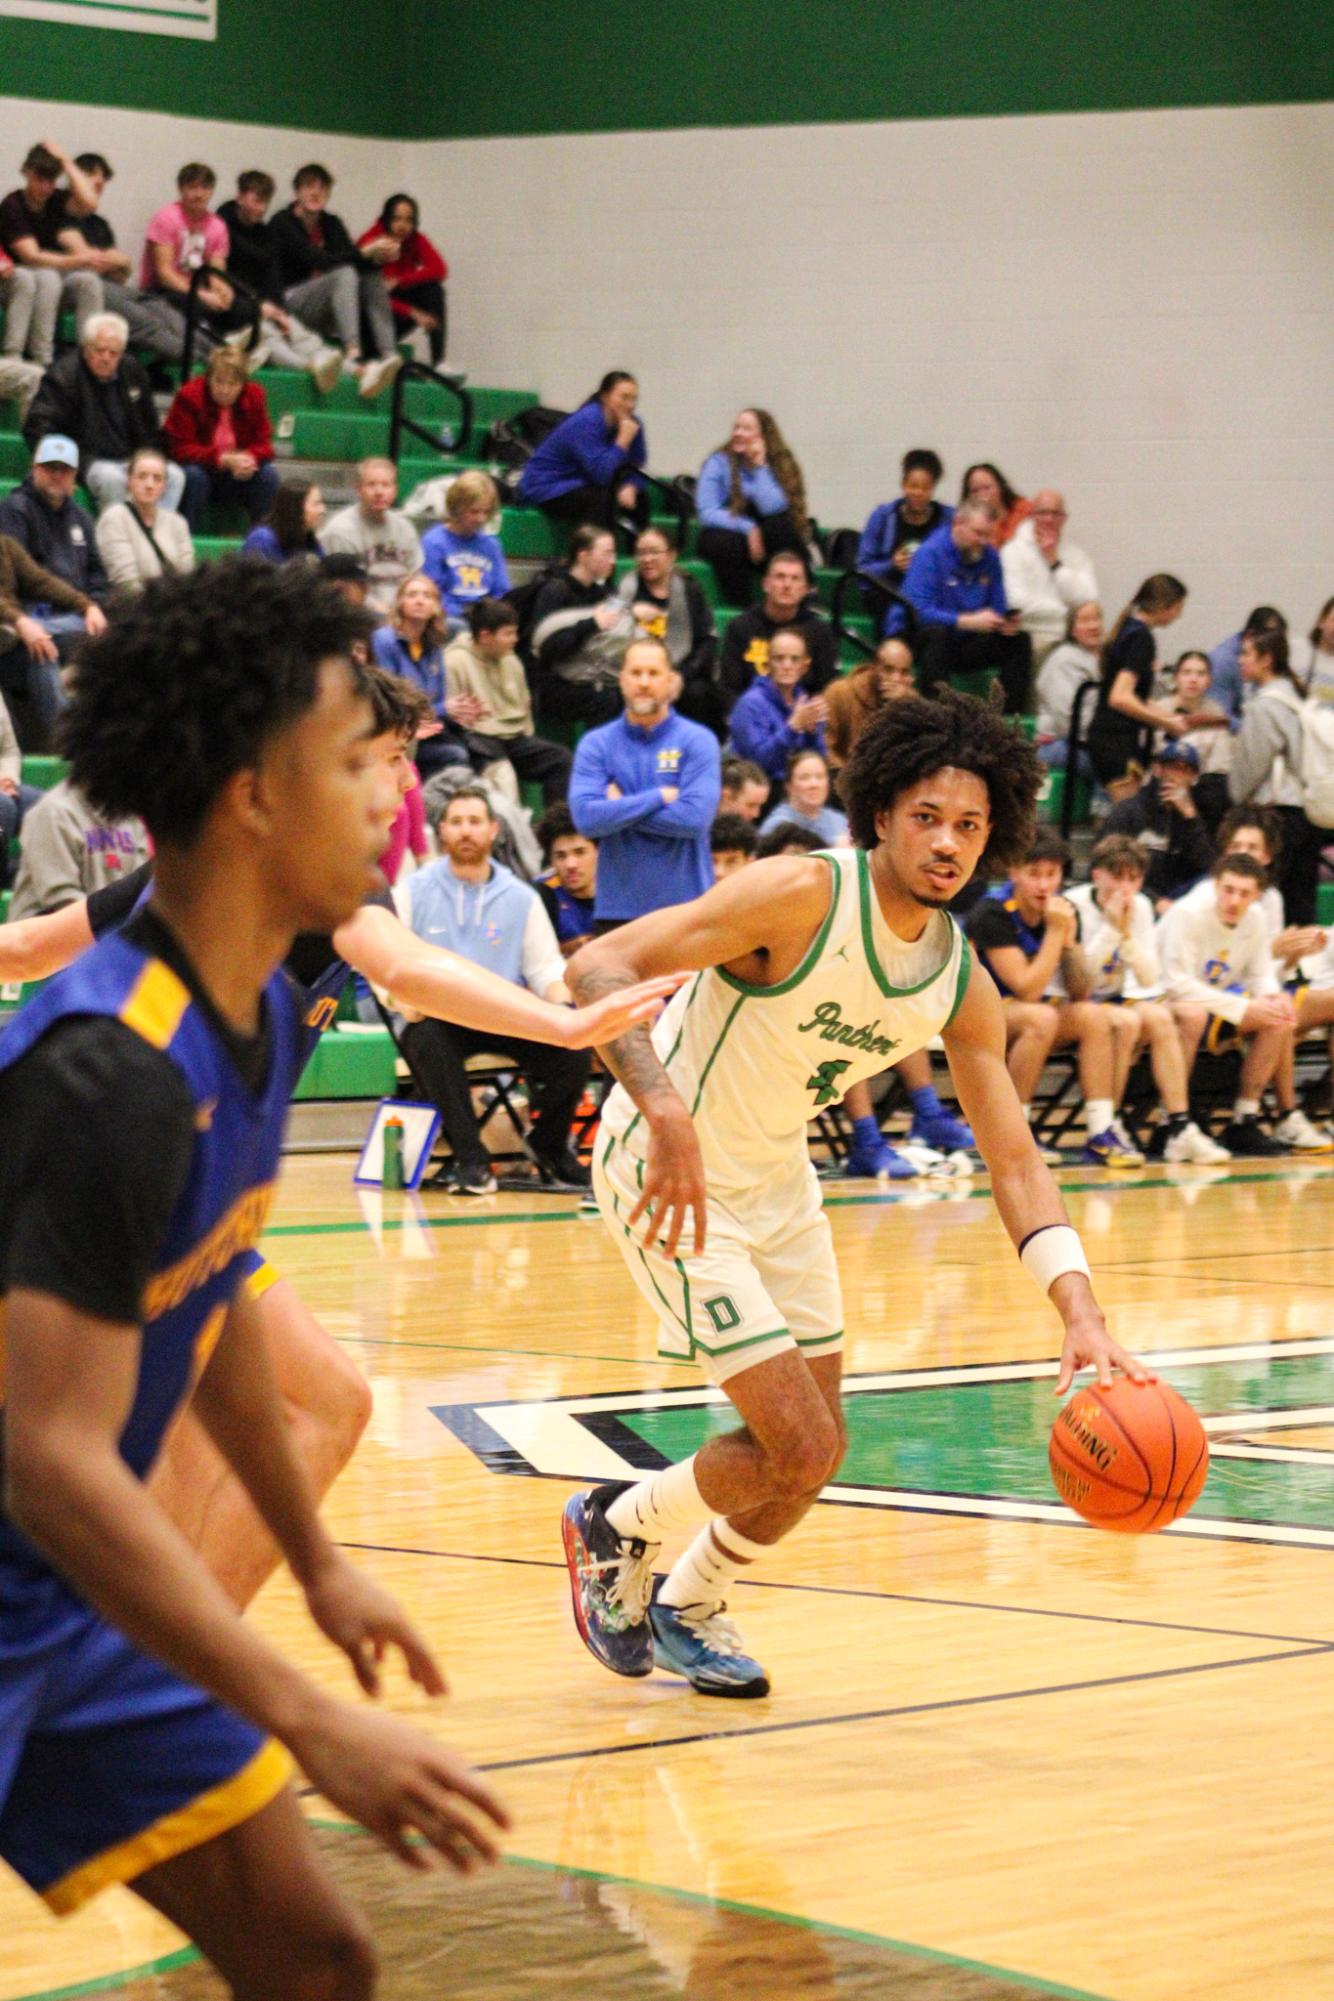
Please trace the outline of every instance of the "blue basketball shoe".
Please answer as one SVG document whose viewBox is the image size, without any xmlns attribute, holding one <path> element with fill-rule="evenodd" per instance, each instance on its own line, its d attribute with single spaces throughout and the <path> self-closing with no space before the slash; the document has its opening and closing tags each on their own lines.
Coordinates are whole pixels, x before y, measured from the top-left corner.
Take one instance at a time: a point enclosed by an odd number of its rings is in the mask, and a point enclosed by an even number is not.
<svg viewBox="0 0 1334 2001">
<path fill-rule="evenodd" d="M 660 1581 L 648 1610 L 648 1622 L 651 1629 L 653 1660 L 658 1667 L 685 1678 L 698 1693 L 717 1697 L 754 1698 L 767 1696 L 770 1690 L 769 1678 L 759 1663 L 747 1655 L 735 1626 L 725 1616 L 726 1606 L 664 1606 L 657 1595 Z"/>
<path fill-rule="evenodd" d="M 842 1167 L 842 1175 L 846 1178 L 858 1178 L 895 1180 L 917 1178 L 918 1170 L 880 1134 L 879 1141 L 864 1145 L 855 1140 Z"/>
<path fill-rule="evenodd" d="M 646 1615 L 654 1580 L 652 1567 L 659 1546 L 619 1535 L 607 1521 L 604 1510 L 630 1483 L 609 1484 L 572 1498 L 563 1510 L 562 1537 L 571 1583 L 574 1617 L 581 1638 L 597 1660 L 616 1674 L 641 1678 L 652 1672 L 654 1644 Z"/>
<path fill-rule="evenodd" d="M 909 1141 L 922 1144 L 946 1154 L 957 1151 L 972 1151 L 976 1148 L 971 1127 L 942 1108 L 938 1112 L 921 1115 L 915 1115 L 908 1136 Z"/>
</svg>

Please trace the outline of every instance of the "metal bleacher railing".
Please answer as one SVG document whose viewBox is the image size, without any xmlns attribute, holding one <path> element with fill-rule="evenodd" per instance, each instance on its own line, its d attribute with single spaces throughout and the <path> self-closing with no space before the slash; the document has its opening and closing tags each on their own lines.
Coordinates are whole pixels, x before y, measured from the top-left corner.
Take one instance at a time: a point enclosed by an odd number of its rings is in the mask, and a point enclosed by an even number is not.
<svg viewBox="0 0 1334 2001">
<path fill-rule="evenodd" d="M 413 360 L 405 360 L 393 381 L 388 456 L 397 464 L 402 452 L 404 433 L 409 434 L 442 457 L 465 454 L 471 442 L 474 422 L 473 399 L 466 388 L 446 379 L 426 364 Z M 446 435 L 407 414 L 405 399 L 407 385 L 415 381 L 428 382 L 455 398 L 459 414 L 457 426 L 450 426 Z"/>
</svg>

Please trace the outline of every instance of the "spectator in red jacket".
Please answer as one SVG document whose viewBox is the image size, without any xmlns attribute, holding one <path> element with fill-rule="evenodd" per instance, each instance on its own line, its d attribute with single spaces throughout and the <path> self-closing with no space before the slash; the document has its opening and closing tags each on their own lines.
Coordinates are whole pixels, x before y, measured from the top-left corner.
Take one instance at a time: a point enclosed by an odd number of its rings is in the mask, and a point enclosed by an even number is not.
<svg viewBox="0 0 1334 2001">
<path fill-rule="evenodd" d="M 391 309 L 401 329 L 418 326 L 426 332 L 432 364 L 439 369 L 447 348 L 446 261 L 420 227 L 417 200 L 405 193 L 395 193 L 386 200 L 378 219 L 357 241 L 362 255 L 379 266 L 388 291 Z"/>
<path fill-rule="evenodd" d="M 211 502 L 238 504 L 254 526 L 270 512 L 280 481 L 273 459 L 271 428 L 265 394 L 258 382 L 247 379 L 244 360 L 225 346 L 212 352 L 205 373 L 182 384 L 167 414 L 163 429 L 171 456 L 185 468 L 185 490 L 180 510 L 193 533 L 198 533 L 203 511 Z"/>
</svg>

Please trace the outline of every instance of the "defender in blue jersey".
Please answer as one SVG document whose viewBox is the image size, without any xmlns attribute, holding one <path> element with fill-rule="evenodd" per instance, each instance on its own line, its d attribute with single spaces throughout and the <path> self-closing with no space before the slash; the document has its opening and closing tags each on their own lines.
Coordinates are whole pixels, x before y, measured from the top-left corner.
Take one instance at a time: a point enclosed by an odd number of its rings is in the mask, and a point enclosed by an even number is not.
<svg viewBox="0 0 1334 2001">
<path fill-rule="evenodd" d="M 348 975 L 357 971 L 421 1013 L 575 1049 L 591 1047 L 655 1012 L 675 982 L 658 981 L 583 1009 L 559 1007 L 413 935 L 396 915 L 387 885 L 379 879 L 352 917 L 331 933 L 303 933 L 295 939 L 284 963 L 296 991 L 308 1050 L 333 1020 Z M 279 1390 L 303 1472 L 319 1501 L 355 1450 L 371 1411 L 369 1386 L 344 1349 L 327 1334 L 295 1288 L 255 1249 L 244 1260 L 246 1288 L 257 1304 Z M 150 1474 L 149 1488 L 238 1606 L 249 1603 L 278 1560 L 278 1550 L 243 1487 L 193 1414 L 184 1412 Z M 42 980 L 77 959 L 93 941 L 125 926 L 151 890 L 152 864 L 59 912 L 0 927 L 0 980 Z M 414 783 L 411 751 L 417 730 L 429 712 L 425 696 L 414 686 L 371 665 L 365 676 L 373 717 L 369 754 L 398 798 Z"/>
<path fill-rule="evenodd" d="M 408 1861 L 414 1831 L 460 1869 L 491 1855 L 504 1812 L 483 1782 L 441 1746 L 397 1720 L 329 1699 L 250 1628 L 142 1485 L 186 1395 L 290 1562 L 315 1620 L 373 1694 L 385 1646 L 397 1646 L 423 1689 L 444 1690 L 437 1664 L 392 1600 L 329 1544 L 291 1448 L 257 1316 L 241 1278 L 271 1199 L 287 1102 L 303 1056 L 299 1008 L 280 963 L 299 931 L 332 931 L 366 895 L 395 803 L 368 749 L 372 715 L 354 659 L 359 617 L 310 572 L 241 561 L 154 583 L 79 660 L 66 740 L 76 782 L 101 810 L 144 817 L 157 846 L 149 905 L 50 985 L 0 1042 L 0 1324 L 4 1362 L 0 1442 L 0 1855 L 58 1912 L 72 1909 L 107 1883 L 124 1882 L 194 1938 L 239 1998 L 358 2001 L 375 1990 L 374 1955 L 363 1925 L 329 1880 L 287 1782 L 293 1756 L 314 1786 Z"/>
</svg>

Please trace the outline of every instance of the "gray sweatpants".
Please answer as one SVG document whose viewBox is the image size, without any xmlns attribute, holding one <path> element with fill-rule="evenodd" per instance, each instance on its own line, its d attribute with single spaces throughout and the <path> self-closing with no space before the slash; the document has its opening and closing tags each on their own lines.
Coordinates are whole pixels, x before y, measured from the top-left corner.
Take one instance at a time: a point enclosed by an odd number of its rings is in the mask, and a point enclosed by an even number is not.
<svg viewBox="0 0 1334 2001">
<path fill-rule="evenodd" d="M 0 300 L 6 307 L 4 352 L 11 355 L 26 353 L 45 368 L 52 361 L 58 315 L 63 306 L 74 310 L 77 337 L 81 338 L 85 319 L 103 307 L 103 281 L 90 271 L 59 272 L 45 267 L 19 266 L 9 278 L 0 282 Z"/>
<path fill-rule="evenodd" d="M 120 282 L 103 279 L 104 309 L 120 314 L 128 323 L 131 347 L 147 349 L 163 360 L 176 361 L 183 357 L 185 319 L 157 295 L 141 295 Z M 203 346 L 213 345 L 205 338 Z"/>
<path fill-rule="evenodd" d="M 28 409 L 42 379 L 43 371 L 40 365 L 26 360 L 17 355 L 6 352 L 0 355 L 0 400 L 14 400 L 17 405 L 20 428 L 26 416 Z"/>
<path fill-rule="evenodd" d="M 261 339 L 270 349 L 272 363 L 278 367 L 299 371 L 306 370 L 326 349 L 327 344 L 320 334 L 302 322 L 294 313 L 289 313 L 289 330 L 285 335 L 271 320 L 262 321 Z"/>
<path fill-rule="evenodd" d="M 320 334 L 337 339 L 344 348 L 361 349 L 360 314 L 364 309 L 376 346 L 383 357 L 394 354 L 397 337 L 387 289 L 379 273 L 360 273 L 348 264 L 289 288 L 284 295 L 287 309 Z"/>
</svg>

